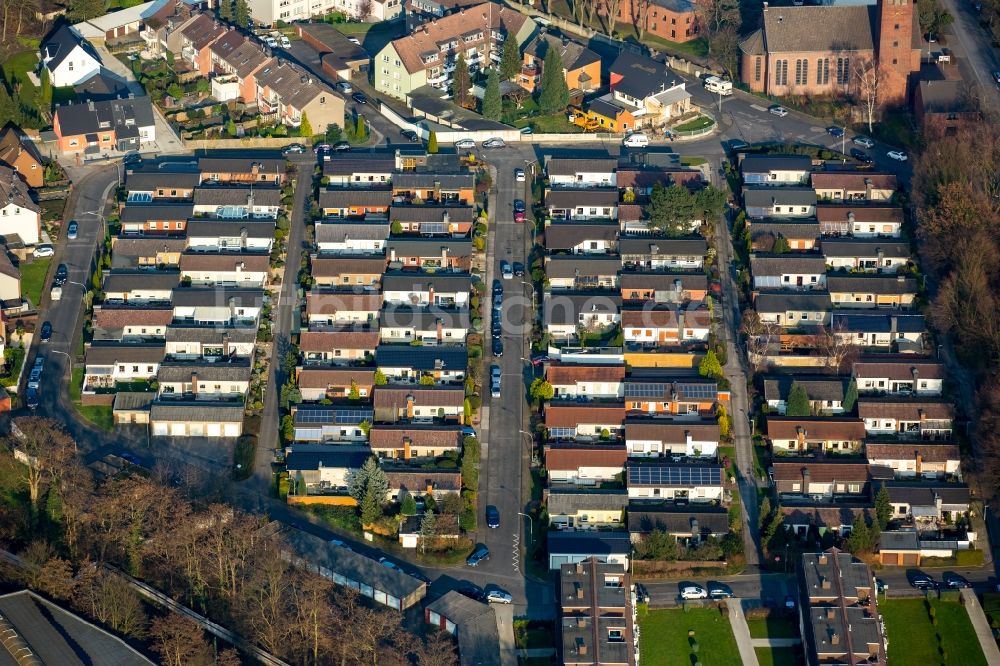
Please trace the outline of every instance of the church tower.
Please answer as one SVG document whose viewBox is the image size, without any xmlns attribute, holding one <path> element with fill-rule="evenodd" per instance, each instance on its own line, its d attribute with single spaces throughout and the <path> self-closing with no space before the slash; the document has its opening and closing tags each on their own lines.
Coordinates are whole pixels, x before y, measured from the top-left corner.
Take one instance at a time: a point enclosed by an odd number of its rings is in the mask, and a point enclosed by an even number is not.
<svg viewBox="0 0 1000 666">
<path fill-rule="evenodd" d="M 877 6 L 878 18 L 877 25 L 876 54 L 882 70 L 881 96 L 887 106 L 898 106 L 906 103 L 907 83 L 910 73 L 919 69 L 919 50 L 914 51 L 913 44 L 915 25 L 913 0 L 878 0 Z"/>
</svg>

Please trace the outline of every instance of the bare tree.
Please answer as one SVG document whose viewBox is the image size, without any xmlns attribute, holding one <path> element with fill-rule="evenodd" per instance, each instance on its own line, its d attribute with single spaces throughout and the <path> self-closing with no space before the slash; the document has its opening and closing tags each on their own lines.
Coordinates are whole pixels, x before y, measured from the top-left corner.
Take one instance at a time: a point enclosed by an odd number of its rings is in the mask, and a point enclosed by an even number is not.
<svg viewBox="0 0 1000 666">
<path fill-rule="evenodd" d="M 454 640 L 447 632 L 438 630 L 427 634 L 423 643 L 413 651 L 419 666 L 453 666 L 458 663 Z"/>
<path fill-rule="evenodd" d="M 145 635 L 148 618 L 137 595 L 123 578 L 106 570 L 98 565 L 90 565 L 81 570 L 78 580 L 79 585 L 76 597 L 77 603 L 92 616 L 115 631 L 135 637 L 141 637 Z"/>
<path fill-rule="evenodd" d="M 605 0 L 604 7 L 606 13 L 608 33 L 613 36 L 618 19 L 618 15 L 622 4 L 622 0 Z"/>
<path fill-rule="evenodd" d="M 165 616 L 154 620 L 151 625 L 149 633 L 154 642 L 154 650 L 160 655 L 163 666 L 187 666 L 196 664 L 207 665 L 212 663 L 211 649 L 204 636 L 204 632 L 197 622 L 190 618 L 171 612 Z"/>
<path fill-rule="evenodd" d="M 371 15 L 373 7 L 373 0 L 359 0 L 356 11 L 355 18 L 360 22 L 365 22 Z"/>
<path fill-rule="evenodd" d="M 858 97 L 866 115 L 869 132 L 873 132 L 873 125 L 875 121 L 881 114 L 881 110 L 884 105 L 883 95 L 881 90 L 886 76 L 885 70 L 876 58 L 854 58 L 853 63 L 855 83 Z"/>
<path fill-rule="evenodd" d="M 711 50 L 716 58 L 723 67 L 727 75 L 732 79 L 736 79 L 739 59 L 739 33 L 734 25 L 727 23 L 722 25 L 720 29 L 713 31 L 710 35 L 708 41 Z"/>
<path fill-rule="evenodd" d="M 826 360 L 826 367 L 836 373 L 846 372 L 850 361 L 855 359 L 859 354 L 859 349 L 853 342 L 850 336 L 844 329 L 843 325 L 819 327 L 816 335 L 816 348 Z"/>
<path fill-rule="evenodd" d="M 648 23 L 648 17 L 652 4 L 652 0 L 633 0 L 633 15 L 634 23 L 637 29 L 639 38 L 644 38 Z"/>
<path fill-rule="evenodd" d="M 767 358 L 774 343 L 780 339 L 781 328 L 775 324 L 763 321 L 756 311 L 748 308 L 743 312 L 740 329 L 740 333 L 744 337 L 748 359 L 753 373 L 757 374 L 767 363 Z"/>
<path fill-rule="evenodd" d="M 332 582 L 321 576 L 299 570 L 295 572 L 296 579 L 292 587 L 293 607 L 297 616 L 294 627 L 299 636 L 309 658 L 304 660 L 304 663 L 320 664 L 320 654 L 328 654 L 332 646 L 329 628 L 333 621 L 333 606 L 331 602 Z"/>
<path fill-rule="evenodd" d="M 69 436 L 57 420 L 31 416 L 14 419 L 15 434 L 10 437 L 10 445 L 17 451 L 22 452 L 25 465 L 22 476 L 28 485 L 32 516 L 38 512 L 42 486 L 50 482 L 63 466 L 72 459 L 76 451 L 76 444 Z"/>
<path fill-rule="evenodd" d="M 513 103 L 514 103 L 517 109 L 521 109 L 524 103 L 532 95 L 519 86 L 512 86 L 508 92 L 504 96 Z"/>
</svg>

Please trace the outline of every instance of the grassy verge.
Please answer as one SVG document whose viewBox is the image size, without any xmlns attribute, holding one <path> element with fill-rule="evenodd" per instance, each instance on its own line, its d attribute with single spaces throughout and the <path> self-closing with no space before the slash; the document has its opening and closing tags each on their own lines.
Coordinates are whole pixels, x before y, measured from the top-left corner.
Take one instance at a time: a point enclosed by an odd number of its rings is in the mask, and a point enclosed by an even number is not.
<svg viewBox="0 0 1000 666">
<path fill-rule="evenodd" d="M 680 156 L 680 162 L 681 166 L 699 166 L 708 162 L 705 158 L 693 156 Z"/>
<path fill-rule="evenodd" d="M 944 602 L 934 599 L 890 599 L 878 604 L 884 619 L 889 640 L 888 656 L 890 663 L 911 664 L 960 664 L 964 666 L 985 665 L 986 661 L 969 618 L 963 606 L 954 602 Z M 932 610 L 936 624 L 931 619 Z"/>
<path fill-rule="evenodd" d="M 637 38 L 626 36 L 626 40 L 645 44 L 656 49 L 670 54 L 683 56 L 685 55 L 702 58 L 708 56 L 708 47 L 707 40 L 701 38 L 686 42 L 680 43 L 664 39 L 648 33 L 640 40 Z"/>
<path fill-rule="evenodd" d="M 81 416 L 92 424 L 106 431 L 111 432 L 114 426 L 113 419 L 113 410 L 112 406 L 95 405 L 86 406 L 78 405 L 77 410 Z"/>
<path fill-rule="evenodd" d="M 786 648 L 755 648 L 755 652 L 758 660 L 759 666 L 797 666 L 805 662 L 802 652 L 801 647 L 788 647 Z"/>
<path fill-rule="evenodd" d="M 533 116 L 519 119 L 514 122 L 515 128 L 522 128 L 527 126 L 531 126 L 533 131 L 539 133 L 582 133 L 585 129 L 568 121 L 565 113 L 553 113 L 555 114 Z"/>
<path fill-rule="evenodd" d="M 29 263 L 22 263 L 20 267 L 22 292 L 23 296 L 29 299 L 33 306 L 38 306 L 45 283 L 48 270 L 51 261 L 50 257 L 41 259 L 34 259 Z"/>
<path fill-rule="evenodd" d="M 714 125 L 714 121 L 706 116 L 699 116 L 691 120 L 671 128 L 673 131 L 680 132 L 695 131 L 705 129 Z"/>
<path fill-rule="evenodd" d="M 739 666 L 741 662 L 736 642 L 728 619 L 717 608 L 691 608 L 686 610 L 655 610 L 641 609 L 639 613 L 640 637 L 640 651 L 644 666 L 673 665 L 698 661 L 715 666 Z"/>
</svg>

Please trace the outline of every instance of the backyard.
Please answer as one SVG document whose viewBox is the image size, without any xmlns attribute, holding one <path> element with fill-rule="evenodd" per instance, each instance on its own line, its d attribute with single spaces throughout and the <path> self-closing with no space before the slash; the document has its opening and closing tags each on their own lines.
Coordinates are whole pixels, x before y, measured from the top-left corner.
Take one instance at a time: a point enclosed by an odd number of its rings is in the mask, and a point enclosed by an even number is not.
<svg viewBox="0 0 1000 666">
<path fill-rule="evenodd" d="M 698 661 L 715 666 L 740 666 L 741 662 L 737 645 L 728 619 L 716 608 L 691 608 L 686 611 L 679 609 L 649 611 L 644 609 L 639 610 L 640 652 L 644 666 L 673 665 Z"/>
<path fill-rule="evenodd" d="M 772 613 L 767 617 L 747 617 L 747 623 L 752 638 L 799 638 L 799 630 L 797 619 L 790 616 L 776 613 Z"/>
<path fill-rule="evenodd" d="M 889 663 L 930 665 L 935 664 L 961 664 L 965 666 L 986 665 L 986 661 L 967 613 L 961 603 L 942 601 L 935 599 L 889 599 L 878 604 L 884 620 L 889 644 L 888 655 Z"/>
<path fill-rule="evenodd" d="M 758 647 L 755 651 L 758 661 L 759 666 L 797 666 L 805 662 L 803 656 L 801 647 L 762 648 Z"/>
<path fill-rule="evenodd" d="M 51 259 L 47 258 L 40 259 L 36 258 L 27 263 L 20 264 L 22 295 L 29 300 L 34 307 L 38 307 L 42 293 L 46 283 L 46 278 Z"/>
<path fill-rule="evenodd" d="M 71 383 L 69 389 L 69 396 L 79 414 L 86 420 L 100 429 L 111 432 L 114 426 L 113 417 L 113 408 L 109 406 L 96 405 L 84 406 L 80 404 L 85 369 L 81 367 L 74 367 L 71 374 Z"/>
</svg>

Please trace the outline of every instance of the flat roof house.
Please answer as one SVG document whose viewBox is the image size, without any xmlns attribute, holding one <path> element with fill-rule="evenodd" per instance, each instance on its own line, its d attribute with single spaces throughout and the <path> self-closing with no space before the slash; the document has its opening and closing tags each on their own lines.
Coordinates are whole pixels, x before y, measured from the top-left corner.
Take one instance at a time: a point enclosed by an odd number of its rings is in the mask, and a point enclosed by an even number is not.
<svg viewBox="0 0 1000 666">
<path fill-rule="evenodd" d="M 622 570 L 627 571 L 631 547 L 629 532 L 556 531 L 550 533 L 548 537 L 549 565 L 550 570 L 558 569 L 567 564 L 572 565 L 593 558 L 600 562 L 620 566 Z"/>
<path fill-rule="evenodd" d="M 601 665 L 634 666 L 638 661 L 638 645 L 635 636 L 631 575 L 616 564 L 598 562 L 597 558 L 560 565 L 558 586 L 560 610 L 562 664 L 577 666 Z"/>
<path fill-rule="evenodd" d="M 581 529 L 591 529 L 621 526 L 625 509 L 628 505 L 628 495 L 624 489 L 594 489 L 553 485 L 545 491 L 546 509 L 551 523 L 558 528 Z"/>
<path fill-rule="evenodd" d="M 749 155 L 740 160 L 740 171 L 745 185 L 764 185 L 773 186 L 804 185 L 808 184 L 813 160 L 807 156 L 768 154 L 770 155 Z"/>
<path fill-rule="evenodd" d="M 171 401 L 154 401 L 150 406 L 150 428 L 153 436 L 180 436 L 184 437 L 233 438 L 239 437 L 242 433 L 245 407 L 242 402 L 229 403 L 215 402 L 190 402 L 170 400 Z"/>
<path fill-rule="evenodd" d="M 320 405 L 303 403 L 294 407 L 292 411 L 295 442 L 314 443 L 355 443 L 362 444 L 367 439 L 361 424 L 366 421 L 370 424 L 374 418 L 374 410 L 368 405 Z"/>
</svg>

